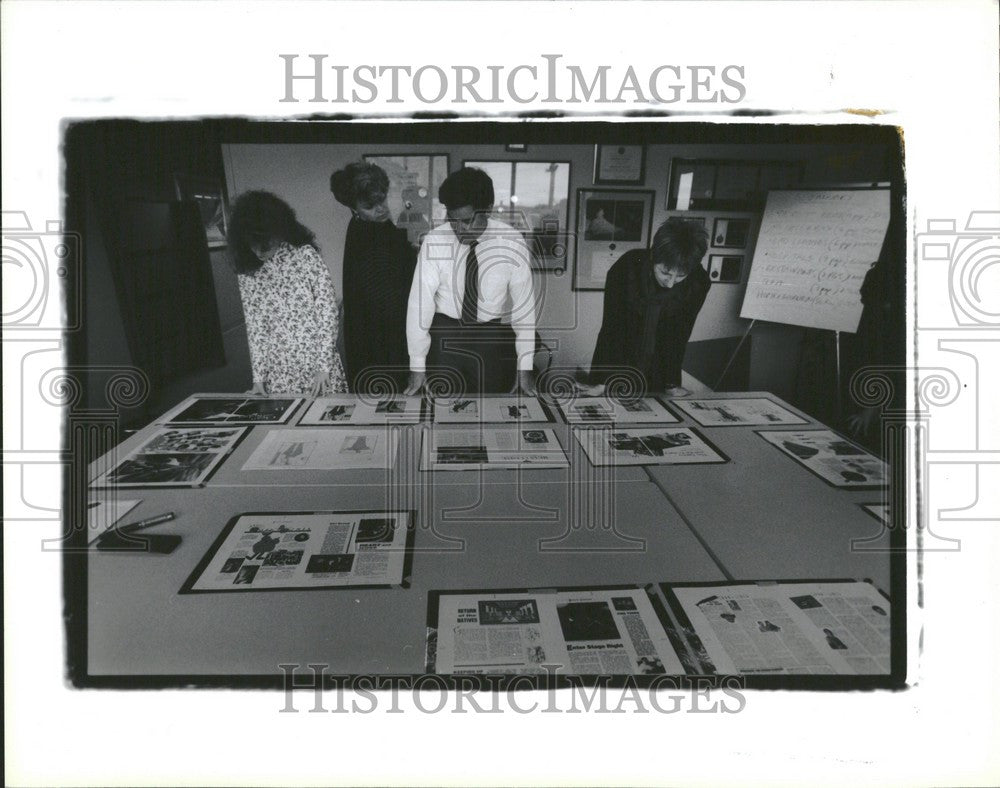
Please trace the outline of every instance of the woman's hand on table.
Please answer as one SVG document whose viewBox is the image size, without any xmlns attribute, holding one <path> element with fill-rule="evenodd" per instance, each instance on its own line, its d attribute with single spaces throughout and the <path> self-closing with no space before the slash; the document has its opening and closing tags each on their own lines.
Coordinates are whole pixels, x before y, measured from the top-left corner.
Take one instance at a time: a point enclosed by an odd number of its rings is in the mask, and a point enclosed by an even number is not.
<svg viewBox="0 0 1000 788">
<path fill-rule="evenodd" d="M 679 398 L 688 396 L 691 392 L 683 387 L 681 386 L 673 386 L 665 389 L 664 396 L 668 398 Z"/>
<path fill-rule="evenodd" d="M 265 386 L 262 382 L 255 382 L 252 388 L 246 392 L 247 395 L 256 396 L 266 396 L 267 392 Z"/>
<path fill-rule="evenodd" d="M 321 394 L 325 386 L 329 384 L 330 377 L 328 372 L 318 372 L 314 377 L 311 385 L 310 396 L 317 397 Z"/>
</svg>

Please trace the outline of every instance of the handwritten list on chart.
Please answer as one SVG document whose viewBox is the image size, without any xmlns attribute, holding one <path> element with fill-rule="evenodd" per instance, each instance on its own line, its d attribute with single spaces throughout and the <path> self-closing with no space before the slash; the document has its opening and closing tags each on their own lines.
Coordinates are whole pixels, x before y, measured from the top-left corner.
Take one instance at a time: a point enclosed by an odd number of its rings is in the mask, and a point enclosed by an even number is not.
<svg viewBox="0 0 1000 788">
<path fill-rule="evenodd" d="M 801 326 L 855 333 L 862 313 L 860 289 L 869 268 L 879 257 L 889 220 L 889 190 L 776 191 L 769 193 L 741 311 L 741 317 Z"/>
</svg>

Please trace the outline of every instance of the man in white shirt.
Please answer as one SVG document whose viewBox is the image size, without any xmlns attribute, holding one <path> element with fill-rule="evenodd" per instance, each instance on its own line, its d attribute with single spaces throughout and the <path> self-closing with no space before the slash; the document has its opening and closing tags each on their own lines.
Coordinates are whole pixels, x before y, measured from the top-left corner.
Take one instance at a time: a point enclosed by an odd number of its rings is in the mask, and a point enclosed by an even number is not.
<svg viewBox="0 0 1000 788">
<path fill-rule="evenodd" d="M 438 371 L 465 389 L 460 393 L 536 393 L 533 369 L 536 312 L 530 252 L 521 234 L 511 227 L 490 217 L 495 196 L 492 181 L 484 171 L 473 168 L 464 168 L 448 176 L 439 189 L 439 199 L 447 209 L 448 222 L 428 232 L 421 246 L 408 301 L 406 330 L 411 370 L 406 394 L 416 394 L 426 385 L 428 371 Z M 502 319 L 509 315 L 509 324 Z"/>
</svg>

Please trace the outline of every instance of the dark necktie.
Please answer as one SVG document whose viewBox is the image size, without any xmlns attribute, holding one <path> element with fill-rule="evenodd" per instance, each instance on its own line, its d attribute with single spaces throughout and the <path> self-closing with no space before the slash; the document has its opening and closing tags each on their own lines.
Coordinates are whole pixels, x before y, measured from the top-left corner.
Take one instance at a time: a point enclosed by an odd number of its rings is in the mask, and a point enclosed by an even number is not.
<svg viewBox="0 0 1000 788">
<path fill-rule="evenodd" d="M 462 307 L 462 321 L 466 323 L 476 323 L 478 314 L 478 296 L 479 292 L 478 269 L 478 262 L 476 252 L 477 241 L 469 243 L 469 251 L 466 262 L 465 285 Z"/>
</svg>

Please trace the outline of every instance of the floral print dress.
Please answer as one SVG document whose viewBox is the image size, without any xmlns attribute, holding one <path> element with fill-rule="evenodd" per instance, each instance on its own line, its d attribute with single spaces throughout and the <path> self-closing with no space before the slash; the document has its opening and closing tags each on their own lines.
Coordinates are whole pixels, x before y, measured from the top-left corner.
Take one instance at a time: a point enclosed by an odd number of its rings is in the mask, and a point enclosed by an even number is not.
<svg viewBox="0 0 1000 788">
<path fill-rule="evenodd" d="M 255 272 L 238 276 L 251 359 L 254 386 L 262 385 L 268 394 L 310 394 L 317 374 L 326 374 L 326 380 L 319 395 L 346 392 L 346 379 L 340 356 L 336 348 L 339 318 L 336 294 L 329 271 L 317 250 L 309 245 L 298 247 L 283 242 L 265 264 Z"/>
</svg>

